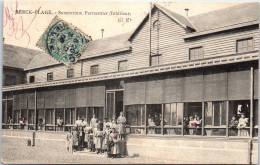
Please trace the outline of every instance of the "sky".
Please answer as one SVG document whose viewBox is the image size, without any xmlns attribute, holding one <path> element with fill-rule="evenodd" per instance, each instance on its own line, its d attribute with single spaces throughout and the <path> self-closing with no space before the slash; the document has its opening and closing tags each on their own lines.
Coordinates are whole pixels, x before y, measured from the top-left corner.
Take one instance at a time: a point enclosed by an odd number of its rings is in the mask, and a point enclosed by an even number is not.
<svg viewBox="0 0 260 165">
<path fill-rule="evenodd" d="M 149 11 L 150 6 L 150 2 L 128 2 L 94 1 L 26 1 L 11 1 L 9 0 L 4 2 L 3 33 L 4 39 L 4 43 L 39 50 L 41 50 L 35 45 L 48 26 L 53 18 L 57 15 L 62 19 L 80 29 L 94 40 L 102 38 L 101 29 L 104 29 L 104 38 L 133 31 L 140 23 Z M 185 16 L 186 14 L 185 8 L 189 8 L 189 16 L 196 15 L 211 11 L 225 8 L 243 3 L 244 2 L 168 2 L 160 2 L 159 0 L 158 4 L 177 13 Z M 82 12 L 82 15 L 71 15 L 59 14 L 62 12 Z M 115 15 L 117 11 L 122 13 L 129 15 Z M 41 14 L 29 13 L 34 11 L 39 10 Z M 92 15 L 98 12 L 103 12 L 103 15 Z M 19 14 L 15 12 L 17 9 L 20 13 Z M 51 10 L 51 14 L 47 13 Z M 114 15 L 110 15 L 111 11 Z"/>
</svg>

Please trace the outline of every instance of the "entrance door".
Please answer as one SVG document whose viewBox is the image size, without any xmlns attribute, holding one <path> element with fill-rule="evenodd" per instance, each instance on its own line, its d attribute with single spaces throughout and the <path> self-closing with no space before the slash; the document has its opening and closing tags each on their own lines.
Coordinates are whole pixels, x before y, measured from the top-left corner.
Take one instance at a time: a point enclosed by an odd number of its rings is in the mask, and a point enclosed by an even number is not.
<svg viewBox="0 0 260 165">
<path fill-rule="evenodd" d="M 123 111 L 123 91 L 107 91 L 106 94 L 106 114 L 108 121 L 113 119 L 114 116 L 117 119 L 120 114 L 121 111 Z"/>
</svg>

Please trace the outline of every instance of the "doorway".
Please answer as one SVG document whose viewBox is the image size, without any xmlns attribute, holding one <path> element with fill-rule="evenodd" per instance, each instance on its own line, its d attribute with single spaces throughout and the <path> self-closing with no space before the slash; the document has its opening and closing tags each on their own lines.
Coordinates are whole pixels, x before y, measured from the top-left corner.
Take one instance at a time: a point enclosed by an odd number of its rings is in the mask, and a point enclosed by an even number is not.
<svg viewBox="0 0 260 165">
<path fill-rule="evenodd" d="M 111 122 L 114 116 L 116 120 L 120 114 L 121 111 L 123 111 L 123 90 L 116 90 L 112 91 L 107 91 L 106 94 L 106 116 L 109 122 L 111 119 Z"/>
</svg>

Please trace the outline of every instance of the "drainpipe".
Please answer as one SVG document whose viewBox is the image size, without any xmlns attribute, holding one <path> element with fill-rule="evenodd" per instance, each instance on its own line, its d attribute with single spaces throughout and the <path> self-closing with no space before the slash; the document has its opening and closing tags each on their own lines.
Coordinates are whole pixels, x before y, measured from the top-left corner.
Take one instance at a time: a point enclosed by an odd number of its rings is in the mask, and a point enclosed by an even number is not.
<svg viewBox="0 0 260 165">
<path fill-rule="evenodd" d="M 249 139 L 248 142 L 248 164 L 252 164 L 252 139 Z"/>
</svg>

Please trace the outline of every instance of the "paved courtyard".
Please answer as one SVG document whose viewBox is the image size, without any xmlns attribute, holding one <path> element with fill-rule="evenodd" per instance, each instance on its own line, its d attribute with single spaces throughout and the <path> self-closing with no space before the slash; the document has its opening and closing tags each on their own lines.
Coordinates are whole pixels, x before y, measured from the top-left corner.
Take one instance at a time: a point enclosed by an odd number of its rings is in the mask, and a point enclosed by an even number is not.
<svg viewBox="0 0 260 165">
<path fill-rule="evenodd" d="M 1 152 L 2 163 L 9 164 L 35 164 L 52 163 L 50 164 L 57 163 L 111 163 L 113 164 L 118 163 L 122 164 L 133 163 L 168 163 L 162 160 L 137 157 L 131 157 L 119 158 L 115 159 L 107 158 L 103 155 L 98 155 L 94 153 L 86 152 L 77 153 L 71 154 L 66 151 L 64 146 L 59 148 L 54 146 L 53 147 L 49 146 L 37 146 L 32 147 L 28 147 L 25 140 L 17 138 L 11 137 L 2 136 L 2 154 Z"/>
</svg>

